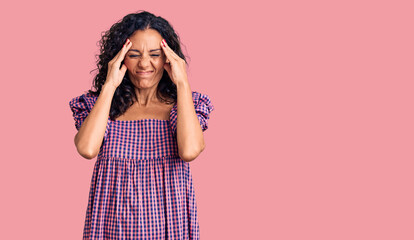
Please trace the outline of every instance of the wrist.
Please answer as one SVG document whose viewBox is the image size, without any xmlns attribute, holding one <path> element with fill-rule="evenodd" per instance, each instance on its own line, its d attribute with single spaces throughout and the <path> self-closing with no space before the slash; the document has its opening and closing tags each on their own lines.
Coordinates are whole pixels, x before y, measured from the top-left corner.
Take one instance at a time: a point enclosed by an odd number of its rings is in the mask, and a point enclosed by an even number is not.
<svg viewBox="0 0 414 240">
<path fill-rule="evenodd" d="M 108 83 L 104 83 L 102 86 L 102 90 L 100 91 L 107 92 L 111 92 L 113 94 L 115 92 L 116 88 L 117 87 L 113 86 L 113 84 Z"/>
<path fill-rule="evenodd" d="M 177 81 L 176 86 L 177 86 L 177 90 L 180 89 L 185 89 L 190 88 L 190 87 L 189 83 L 187 79 L 185 79 L 183 80 Z"/>
</svg>

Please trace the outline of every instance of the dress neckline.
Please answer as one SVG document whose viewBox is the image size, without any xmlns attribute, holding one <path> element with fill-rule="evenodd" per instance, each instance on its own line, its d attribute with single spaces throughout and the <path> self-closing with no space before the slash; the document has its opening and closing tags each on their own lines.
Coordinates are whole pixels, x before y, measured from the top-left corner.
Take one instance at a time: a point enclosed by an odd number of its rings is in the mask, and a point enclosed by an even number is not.
<svg viewBox="0 0 414 240">
<path fill-rule="evenodd" d="M 171 120 L 167 119 L 169 120 L 165 119 L 150 119 L 146 118 L 148 119 L 144 119 L 128 120 L 112 120 L 110 121 L 117 122 L 132 122 L 147 121 L 157 121 L 166 122 Z"/>
<path fill-rule="evenodd" d="M 174 109 L 175 107 L 176 109 L 177 104 L 175 103 L 171 109 L 170 112 L 169 117 L 170 115 L 170 119 L 153 119 L 147 118 L 143 119 L 127 120 L 110 120 L 113 122 L 122 122 L 126 123 L 131 122 L 140 122 L 142 121 L 147 122 L 151 121 L 160 122 L 169 122 L 171 119 L 171 115 Z"/>
</svg>

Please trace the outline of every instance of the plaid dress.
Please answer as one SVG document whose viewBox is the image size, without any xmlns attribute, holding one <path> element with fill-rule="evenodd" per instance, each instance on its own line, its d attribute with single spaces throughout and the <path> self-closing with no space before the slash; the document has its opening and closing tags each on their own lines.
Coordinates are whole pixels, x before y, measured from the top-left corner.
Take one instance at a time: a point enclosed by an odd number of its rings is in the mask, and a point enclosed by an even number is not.
<svg viewBox="0 0 414 240">
<path fill-rule="evenodd" d="M 108 121 L 103 140 L 94 168 L 91 183 L 83 235 L 83 239 L 200 239 L 195 192 L 193 186 L 190 164 L 179 158 L 176 135 L 177 105 L 175 104 L 171 111 L 169 120 L 153 119 L 145 119 L 125 121 L 111 120 L 108 116 Z M 69 103 L 75 122 L 75 126 L 78 130 L 92 108 L 98 97 L 86 93 L 72 99 Z M 193 91 L 192 95 L 196 113 L 203 131 L 208 128 L 209 113 L 214 109 L 209 96 Z"/>
</svg>

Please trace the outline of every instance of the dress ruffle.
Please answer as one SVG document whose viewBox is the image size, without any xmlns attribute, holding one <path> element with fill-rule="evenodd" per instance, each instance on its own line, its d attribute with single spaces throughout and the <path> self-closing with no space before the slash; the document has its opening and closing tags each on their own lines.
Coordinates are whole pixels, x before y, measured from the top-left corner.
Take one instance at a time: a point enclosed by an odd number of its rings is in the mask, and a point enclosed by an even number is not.
<svg viewBox="0 0 414 240">
<path fill-rule="evenodd" d="M 199 120 L 202 131 L 204 131 L 208 129 L 208 121 L 210 117 L 210 113 L 214 110 L 214 107 L 209 96 L 207 94 L 203 94 L 195 91 L 192 91 L 192 96 L 196 114 Z M 176 105 L 172 108 L 170 116 L 170 123 L 171 129 L 174 134 L 176 134 L 177 126 L 177 105 Z"/>
</svg>

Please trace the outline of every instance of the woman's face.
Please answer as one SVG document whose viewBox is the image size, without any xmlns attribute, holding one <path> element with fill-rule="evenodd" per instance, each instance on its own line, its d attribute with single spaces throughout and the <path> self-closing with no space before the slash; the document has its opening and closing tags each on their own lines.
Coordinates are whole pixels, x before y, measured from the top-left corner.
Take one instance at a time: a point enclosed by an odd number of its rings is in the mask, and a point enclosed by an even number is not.
<svg viewBox="0 0 414 240">
<path fill-rule="evenodd" d="M 158 85 L 164 71 L 164 66 L 166 59 L 165 55 L 160 45 L 162 37 L 155 29 L 147 29 L 145 30 L 138 30 L 132 34 L 129 38 L 132 43 L 131 47 L 125 56 L 124 63 L 126 65 L 129 78 L 136 88 L 149 88 Z"/>
</svg>

